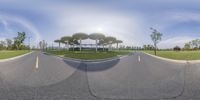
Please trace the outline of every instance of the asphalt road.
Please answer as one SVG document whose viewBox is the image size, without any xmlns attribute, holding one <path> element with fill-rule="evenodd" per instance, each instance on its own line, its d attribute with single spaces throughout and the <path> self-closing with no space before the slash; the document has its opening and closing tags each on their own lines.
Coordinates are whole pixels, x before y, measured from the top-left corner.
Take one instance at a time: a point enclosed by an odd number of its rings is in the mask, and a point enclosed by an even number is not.
<svg viewBox="0 0 200 100">
<path fill-rule="evenodd" d="M 200 100 L 200 63 L 193 64 L 189 63 L 178 63 L 161 60 L 142 53 L 135 53 L 126 57 L 108 61 L 98 62 L 83 62 L 70 60 L 66 60 L 50 55 L 43 54 L 42 52 L 34 52 L 31 54 L 25 56 L 21 58 L 5 62 L 0 62 L 0 100 Z"/>
</svg>

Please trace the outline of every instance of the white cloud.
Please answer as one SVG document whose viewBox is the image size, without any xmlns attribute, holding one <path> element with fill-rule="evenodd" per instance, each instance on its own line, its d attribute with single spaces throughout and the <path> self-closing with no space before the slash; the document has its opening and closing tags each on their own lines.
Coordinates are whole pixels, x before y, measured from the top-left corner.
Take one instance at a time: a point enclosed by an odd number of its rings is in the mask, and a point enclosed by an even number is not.
<svg viewBox="0 0 200 100">
<path fill-rule="evenodd" d="M 199 13 L 189 12 L 175 12 L 171 13 L 168 13 L 171 15 L 171 19 L 174 20 L 183 22 L 188 21 L 196 21 L 200 22 L 200 14 Z"/>
<path fill-rule="evenodd" d="M 185 43 L 186 43 L 194 39 L 196 39 L 196 36 L 195 38 L 193 37 L 182 36 L 178 36 L 176 37 L 175 37 L 161 41 L 158 45 L 159 48 L 164 49 L 169 48 L 173 48 L 174 46 L 178 46 L 183 47 Z"/>
<path fill-rule="evenodd" d="M 6 29 L 9 33 L 12 32 L 12 29 L 9 29 L 9 27 L 7 21 L 11 21 L 19 23 L 21 25 L 26 28 L 35 35 L 34 36 L 33 38 L 34 38 L 33 44 L 37 44 L 41 39 L 41 37 L 40 32 L 36 29 L 37 28 L 30 23 L 32 22 L 30 22 L 25 19 L 21 17 L 10 15 L 5 14 L 1 13 L 0 17 L 0 21 L 1 19 Z"/>
<path fill-rule="evenodd" d="M 5 38 L 0 38 L 0 41 L 5 41 L 7 39 Z"/>
<path fill-rule="evenodd" d="M 84 32 L 90 34 L 90 33 L 99 32 L 99 31 L 103 33 L 107 36 L 113 36 L 124 41 L 124 44 L 129 45 L 136 45 L 140 44 L 139 39 L 144 40 L 145 34 L 142 29 L 142 18 L 139 13 L 130 14 L 112 11 L 112 12 L 104 10 L 103 11 L 95 8 L 87 8 L 89 7 L 84 8 L 83 6 L 79 6 L 79 8 L 69 7 L 63 7 L 61 6 L 56 8 L 46 9 L 45 13 L 55 12 L 53 16 L 52 20 L 58 28 L 56 30 L 58 34 L 52 34 L 55 35 L 53 40 L 62 36 L 67 35 L 72 35 L 73 33 L 80 32 Z M 65 13 L 62 12 L 64 11 Z"/>
</svg>

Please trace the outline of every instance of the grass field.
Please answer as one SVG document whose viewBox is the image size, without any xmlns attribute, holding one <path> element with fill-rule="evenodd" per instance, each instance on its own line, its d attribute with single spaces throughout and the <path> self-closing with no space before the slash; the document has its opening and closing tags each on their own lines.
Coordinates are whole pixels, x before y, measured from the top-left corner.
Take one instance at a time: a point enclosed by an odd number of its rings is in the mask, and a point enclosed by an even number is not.
<svg viewBox="0 0 200 100">
<path fill-rule="evenodd" d="M 131 52 L 127 51 L 117 51 L 107 52 L 103 52 L 87 51 L 81 51 L 83 52 L 77 51 L 73 51 L 75 52 L 69 51 L 48 51 L 48 53 L 54 54 L 56 55 L 63 56 L 67 58 L 71 58 L 80 59 L 89 60 L 102 59 L 114 57 L 121 55 L 125 55 Z"/>
<path fill-rule="evenodd" d="M 157 56 L 164 57 L 164 58 L 168 58 L 178 60 L 200 60 L 200 51 L 177 51 L 179 52 L 173 51 L 157 51 Z M 150 54 L 154 54 L 154 51 L 142 51 Z"/>
<path fill-rule="evenodd" d="M 30 52 L 29 50 L 17 50 L 15 51 L 10 50 L 6 51 L 0 51 L 0 59 L 3 59 L 10 58 L 24 54 Z"/>
</svg>

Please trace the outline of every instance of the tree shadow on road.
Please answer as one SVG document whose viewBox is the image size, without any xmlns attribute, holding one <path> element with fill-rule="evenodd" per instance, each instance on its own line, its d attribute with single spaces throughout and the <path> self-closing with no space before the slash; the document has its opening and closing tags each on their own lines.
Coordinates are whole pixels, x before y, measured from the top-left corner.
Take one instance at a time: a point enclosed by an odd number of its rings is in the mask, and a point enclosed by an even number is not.
<svg viewBox="0 0 200 100">
<path fill-rule="evenodd" d="M 84 71 L 94 72 L 107 70 L 113 67 L 118 64 L 119 60 L 120 61 L 119 57 L 118 59 L 115 59 L 110 61 L 96 62 L 79 62 L 79 66 L 78 67 L 76 66 L 78 62 L 75 62 L 68 60 L 63 59 L 64 62 L 70 66 L 79 70 Z M 85 68 L 86 66 L 86 70 Z"/>
</svg>

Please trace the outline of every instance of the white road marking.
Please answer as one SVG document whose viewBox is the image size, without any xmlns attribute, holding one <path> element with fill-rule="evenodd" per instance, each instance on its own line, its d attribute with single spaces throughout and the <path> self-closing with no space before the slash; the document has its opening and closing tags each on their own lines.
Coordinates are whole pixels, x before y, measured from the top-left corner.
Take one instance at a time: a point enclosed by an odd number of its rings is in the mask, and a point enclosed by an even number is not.
<svg viewBox="0 0 200 100">
<path fill-rule="evenodd" d="M 138 58 L 139 63 L 141 60 L 139 55 Z"/>
<path fill-rule="evenodd" d="M 39 68 L 38 64 L 39 66 L 39 59 L 37 55 L 36 62 L 35 68 L 38 69 Z"/>
</svg>

